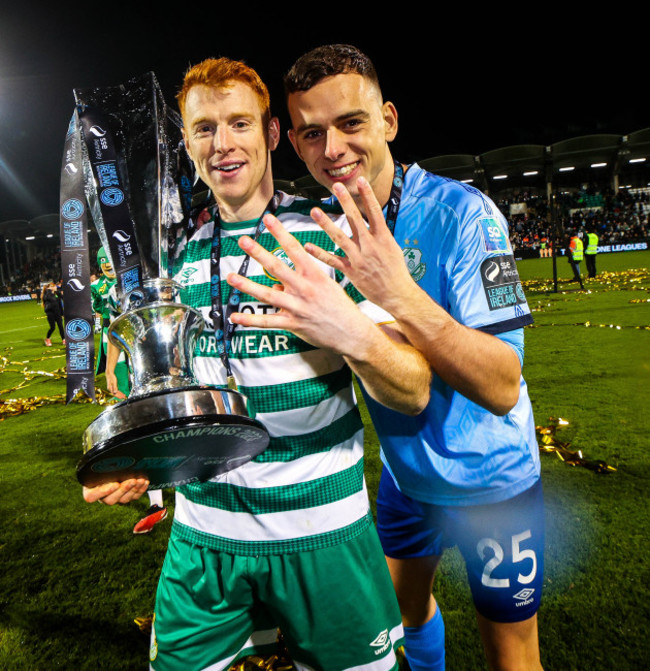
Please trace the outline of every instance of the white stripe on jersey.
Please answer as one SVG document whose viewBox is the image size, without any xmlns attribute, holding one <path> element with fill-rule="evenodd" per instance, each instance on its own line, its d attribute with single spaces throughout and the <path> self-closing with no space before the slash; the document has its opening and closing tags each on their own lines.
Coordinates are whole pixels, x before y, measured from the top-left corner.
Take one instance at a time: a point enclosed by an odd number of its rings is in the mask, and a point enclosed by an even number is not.
<svg viewBox="0 0 650 671">
<path fill-rule="evenodd" d="M 217 386 L 226 384 L 226 375 L 225 370 L 219 359 L 219 365 L 215 365 L 214 358 L 195 356 L 193 363 L 193 369 L 195 376 L 200 383 Z"/>
<path fill-rule="evenodd" d="M 330 425 L 336 420 L 347 414 L 356 403 L 354 390 L 346 388 L 338 392 L 335 396 L 316 405 L 273 413 L 259 413 L 255 418 L 263 424 L 271 436 L 296 436 L 322 429 Z"/>
<path fill-rule="evenodd" d="M 180 491 L 176 490 L 175 520 L 200 532 L 239 541 L 256 542 L 289 540 L 336 531 L 367 516 L 369 512 L 368 496 L 365 481 L 362 490 L 335 502 L 311 508 L 253 515 L 246 512 L 229 512 L 187 501 Z"/>
<path fill-rule="evenodd" d="M 346 365 L 341 356 L 329 350 L 318 349 L 298 353 L 294 353 L 250 359 L 239 359 L 231 358 L 231 366 L 236 379 L 240 379 L 237 374 L 237 369 L 254 366 L 259 380 L 263 380 L 265 385 L 282 384 L 295 382 L 322 376 L 339 371 Z M 236 339 L 243 336 L 244 340 L 237 343 L 236 349 L 244 353 L 254 345 L 246 343 L 246 331 L 238 329 L 235 334 Z M 273 331 L 267 331 L 270 343 L 275 344 L 275 336 Z"/>
<path fill-rule="evenodd" d="M 237 468 L 211 479 L 210 482 L 223 483 L 252 489 L 293 485 L 299 482 L 303 483 L 322 478 L 344 471 L 358 463 L 363 456 L 363 429 L 354 435 L 353 441 L 348 441 L 325 452 L 304 456 L 289 462 L 248 462 Z"/>
</svg>

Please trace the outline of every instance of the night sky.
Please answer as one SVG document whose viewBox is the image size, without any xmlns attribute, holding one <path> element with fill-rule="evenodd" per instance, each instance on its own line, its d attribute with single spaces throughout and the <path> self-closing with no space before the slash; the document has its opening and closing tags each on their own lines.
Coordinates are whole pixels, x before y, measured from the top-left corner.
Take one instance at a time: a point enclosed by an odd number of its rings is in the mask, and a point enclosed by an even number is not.
<svg viewBox="0 0 650 671">
<path fill-rule="evenodd" d="M 478 153 L 518 143 L 548 144 L 579 135 L 610 132 L 623 134 L 650 126 L 645 79 L 638 71 L 647 58 L 629 30 L 622 37 L 611 37 L 616 28 L 569 24 L 566 18 L 550 17 L 547 25 L 514 22 L 497 14 L 472 15 L 464 5 L 433 20 L 392 16 L 398 7 L 391 7 L 381 16 L 368 19 L 370 4 L 292 6 L 291 13 L 268 4 L 262 12 L 243 2 L 220 9 L 186 2 L 174 15 L 154 5 L 146 12 L 147 3 L 134 3 L 122 14 L 112 4 L 90 9 L 70 2 L 58 13 L 48 4 L 25 1 L 8 10 L 0 10 L 0 220 L 28 219 L 58 210 L 59 174 L 64 137 L 74 103 L 73 88 L 115 86 L 147 71 L 154 71 L 170 104 L 188 66 L 212 55 L 243 59 L 258 71 L 270 88 L 273 112 L 280 117 L 284 140 L 274 155 L 274 177 L 289 179 L 307 174 L 284 134 L 288 126 L 280 79 L 298 56 L 317 45 L 339 42 L 355 44 L 370 55 L 377 68 L 385 97 L 396 103 L 401 126 L 392 152 L 404 162 L 450 153 Z"/>
</svg>

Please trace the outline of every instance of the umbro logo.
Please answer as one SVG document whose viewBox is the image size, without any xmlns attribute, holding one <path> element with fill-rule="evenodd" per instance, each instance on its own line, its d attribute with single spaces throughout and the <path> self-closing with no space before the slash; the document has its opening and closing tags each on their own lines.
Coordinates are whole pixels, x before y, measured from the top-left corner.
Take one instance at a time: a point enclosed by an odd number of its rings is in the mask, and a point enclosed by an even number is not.
<svg viewBox="0 0 650 671">
<path fill-rule="evenodd" d="M 370 646 L 375 647 L 379 647 L 384 646 L 389 638 L 389 634 L 387 629 L 384 629 L 370 644 Z"/>
<path fill-rule="evenodd" d="M 527 599 L 534 594 L 535 590 L 534 588 L 525 588 L 521 590 L 518 593 L 513 595 L 513 598 L 517 599 L 522 600 L 522 601 Z"/>
<path fill-rule="evenodd" d="M 514 606 L 519 607 L 526 606 L 533 602 L 532 596 L 536 590 L 533 588 L 524 588 L 517 593 L 513 595 L 514 600 L 515 599 L 519 601 Z"/>
<path fill-rule="evenodd" d="M 192 277 L 199 269 L 192 267 L 187 267 L 181 271 L 181 275 L 182 279 L 180 281 L 181 284 L 186 285 L 194 282 L 194 278 Z"/>
<path fill-rule="evenodd" d="M 369 645 L 372 647 L 376 648 L 375 655 L 378 655 L 384 652 L 389 647 L 390 643 L 390 637 L 387 628 L 381 632 L 378 635 Z"/>
</svg>

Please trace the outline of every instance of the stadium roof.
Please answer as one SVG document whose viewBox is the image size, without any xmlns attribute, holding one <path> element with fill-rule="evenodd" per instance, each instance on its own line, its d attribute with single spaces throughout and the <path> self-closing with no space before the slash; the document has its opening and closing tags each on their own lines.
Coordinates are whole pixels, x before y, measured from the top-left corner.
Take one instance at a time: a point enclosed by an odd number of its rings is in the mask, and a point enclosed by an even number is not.
<svg viewBox="0 0 650 671">
<path fill-rule="evenodd" d="M 527 178 L 538 177 L 537 183 L 552 183 L 558 186 L 572 182 L 566 174 L 574 172 L 580 181 L 610 179 L 615 175 L 627 175 L 630 171 L 630 165 L 643 165 L 634 161 L 650 158 L 650 127 L 624 136 L 612 134 L 589 135 L 568 139 L 548 146 L 540 145 L 518 145 L 496 149 L 477 156 L 465 155 L 440 156 L 420 161 L 422 167 L 442 175 L 465 181 L 477 182 L 479 188 L 494 189 L 494 180 L 504 180 L 504 183 L 515 188 L 526 188 L 530 183 Z M 647 186 L 650 177 L 647 162 L 643 169 L 636 168 L 636 187 Z M 602 168 L 607 170 L 598 175 L 587 172 Z"/>
<path fill-rule="evenodd" d="M 533 189 L 544 190 L 549 182 L 556 188 L 575 187 L 585 182 L 612 183 L 615 175 L 624 186 L 645 187 L 650 184 L 650 127 L 626 135 L 608 134 L 590 135 L 572 138 L 550 145 L 516 145 L 495 149 L 476 156 L 469 154 L 454 154 L 431 157 L 418 161 L 420 166 L 436 174 L 471 183 L 490 194 L 505 189 L 522 190 Z M 0 223 L 0 233 L 6 237 L 21 240 L 34 236 L 36 240 L 59 236 L 58 214 L 46 214 L 29 221 L 15 219 Z M 294 180 L 275 180 L 276 188 L 314 198 L 324 197 L 330 194 L 310 174 Z"/>
<path fill-rule="evenodd" d="M 576 137 L 550 145 L 516 145 L 495 149 L 476 156 L 471 154 L 455 154 L 436 156 L 417 161 L 421 167 L 434 173 L 461 181 L 471 182 L 484 191 L 493 192 L 502 186 L 520 190 L 535 187 L 542 189 L 550 182 L 558 187 L 574 186 L 587 181 L 610 182 L 615 175 L 626 178 L 634 172 L 634 184 L 624 184 L 636 187 L 646 187 L 650 182 L 650 127 L 624 136 L 613 134 L 601 134 Z M 297 190 L 306 195 L 322 195 L 328 193 L 308 174 L 291 182 Z M 598 174 L 592 171 L 602 169 Z M 641 163 L 633 162 L 648 159 Z"/>
</svg>

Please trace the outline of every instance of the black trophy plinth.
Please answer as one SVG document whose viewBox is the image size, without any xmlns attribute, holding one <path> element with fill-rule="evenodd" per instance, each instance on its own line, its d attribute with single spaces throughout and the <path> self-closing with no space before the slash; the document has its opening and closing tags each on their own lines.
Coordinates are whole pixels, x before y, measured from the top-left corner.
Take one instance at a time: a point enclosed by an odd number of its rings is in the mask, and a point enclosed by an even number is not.
<svg viewBox="0 0 650 671">
<path fill-rule="evenodd" d="M 127 400 L 106 410 L 88 426 L 84 435 L 84 454 L 77 467 L 77 476 L 81 484 L 91 487 L 110 482 L 143 477 L 150 481 L 150 489 L 171 487 L 197 481 L 204 481 L 242 465 L 264 451 L 269 441 L 268 433 L 260 423 L 248 416 L 243 395 L 231 390 L 198 386 L 183 389 L 165 390 Z"/>
<path fill-rule="evenodd" d="M 200 385 L 192 373 L 192 361 L 197 338 L 205 322 L 197 309 L 173 301 L 178 285 L 169 279 L 145 280 L 143 304 L 122 314 L 113 321 L 109 330 L 109 339 L 127 353 L 133 369 L 133 388 L 127 400 L 106 409 L 87 428 L 83 437 L 84 455 L 77 466 L 77 477 L 82 484 L 90 487 L 110 482 L 140 477 L 150 480 L 150 489 L 170 487 L 195 481 L 203 481 L 242 465 L 262 452 L 269 444 L 269 436 L 262 424 L 251 417 L 246 397 L 236 390 Z"/>
</svg>

